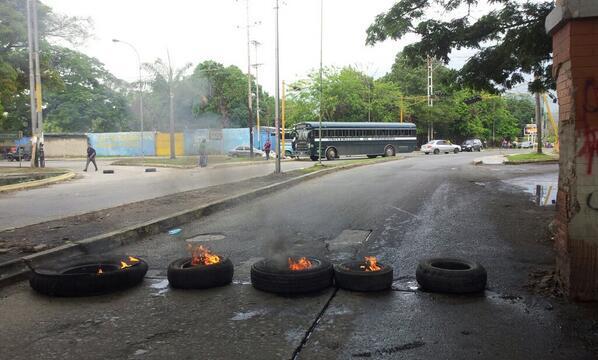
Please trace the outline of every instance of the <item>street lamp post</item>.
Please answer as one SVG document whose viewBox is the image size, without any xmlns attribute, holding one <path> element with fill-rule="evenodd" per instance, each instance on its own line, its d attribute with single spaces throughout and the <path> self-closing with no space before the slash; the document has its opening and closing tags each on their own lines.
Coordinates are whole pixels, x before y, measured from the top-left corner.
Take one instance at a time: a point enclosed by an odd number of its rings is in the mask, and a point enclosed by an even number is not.
<svg viewBox="0 0 598 360">
<path fill-rule="evenodd" d="M 141 59 L 139 53 L 135 47 L 130 43 L 117 39 L 112 39 L 113 42 L 117 43 L 121 43 L 126 45 L 130 47 L 135 53 L 137 57 L 138 62 L 139 80 L 139 97 L 140 129 L 141 130 L 140 137 L 141 151 L 142 161 L 142 167 L 144 163 L 144 141 L 143 137 L 144 127 L 143 104 L 142 87 L 142 66 Z"/>
<path fill-rule="evenodd" d="M 323 115 L 322 111 L 323 91 L 323 0 L 320 0 L 320 45 L 320 64 L 319 75 L 320 87 L 319 118 L 319 136 L 318 153 L 318 157 L 319 165 L 322 165 L 321 155 L 322 155 L 321 151 L 322 137 L 322 119 Z"/>
<path fill-rule="evenodd" d="M 279 95 L 280 91 L 279 86 L 279 35 L 278 24 L 279 2 L 280 1 L 276 0 L 275 11 L 275 110 L 275 124 L 276 142 L 277 152 L 276 150 L 277 157 L 276 155 L 275 173 L 281 173 L 281 169 L 280 142 L 279 117 Z"/>
</svg>

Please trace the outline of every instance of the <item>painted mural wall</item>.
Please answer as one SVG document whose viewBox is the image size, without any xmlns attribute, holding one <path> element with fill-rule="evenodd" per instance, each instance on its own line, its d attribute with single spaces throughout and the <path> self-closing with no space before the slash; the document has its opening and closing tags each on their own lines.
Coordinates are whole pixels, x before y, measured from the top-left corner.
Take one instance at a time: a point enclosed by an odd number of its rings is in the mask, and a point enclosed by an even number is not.
<svg viewBox="0 0 598 360">
<path fill-rule="evenodd" d="M 117 133 L 91 133 L 87 134 L 90 142 L 96 151 L 98 156 L 142 156 L 142 146 L 141 148 L 142 139 L 139 132 L 119 132 Z M 143 132 L 143 154 L 147 156 L 155 156 L 156 153 L 155 148 L 155 132 Z"/>
</svg>

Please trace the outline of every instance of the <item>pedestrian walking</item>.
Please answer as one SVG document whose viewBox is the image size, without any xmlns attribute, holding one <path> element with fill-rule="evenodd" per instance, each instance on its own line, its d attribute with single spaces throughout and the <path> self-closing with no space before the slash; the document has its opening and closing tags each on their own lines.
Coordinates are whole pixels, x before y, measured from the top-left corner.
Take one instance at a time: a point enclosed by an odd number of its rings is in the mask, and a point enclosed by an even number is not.
<svg viewBox="0 0 598 360">
<path fill-rule="evenodd" d="M 266 155 L 266 160 L 269 160 L 270 156 L 271 147 L 271 143 L 269 139 L 267 139 L 264 145 L 263 150 L 265 151 Z"/>
<path fill-rule="evenodd" d="M 202 140 L 199 146 L 199 156 L 200 154 L 199 161 L 199 166 L 202 167 L 206 167 L 207 165 L 208 159 L 207 148 L 207 144 L 206 139 L 202 139 Z"/>
<path fill-rule="evenodd" d="M 95 158 L 96 158 L 96 151 L 88 142 L 87 153 L 87 159 L 85 168 L 86 169 L 82 170 L 86 172 L 91 161 L 91 164 L 92 162 L 95 168 L 95 171 L 98 171 L 98 169 Z"/>
</svg>

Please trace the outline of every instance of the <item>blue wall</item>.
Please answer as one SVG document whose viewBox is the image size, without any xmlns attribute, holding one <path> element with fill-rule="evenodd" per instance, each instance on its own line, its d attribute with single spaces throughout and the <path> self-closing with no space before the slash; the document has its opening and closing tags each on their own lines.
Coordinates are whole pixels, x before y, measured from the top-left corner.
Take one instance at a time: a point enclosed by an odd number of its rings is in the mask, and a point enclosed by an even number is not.
<svg viewBox="0 0 598 360">
<path fill-rule="evenodd" d="M 139 132 L 121 132 L 119 133 L 88 133 L 87 136 L 92 146 L 96 151 L 98 156 L 142 156 L 141 145 L 141 138 Z M 143 132 L 143 154 L 149 156 L 155 156 L 155 136 L 154 132 Z"/>
</svg>

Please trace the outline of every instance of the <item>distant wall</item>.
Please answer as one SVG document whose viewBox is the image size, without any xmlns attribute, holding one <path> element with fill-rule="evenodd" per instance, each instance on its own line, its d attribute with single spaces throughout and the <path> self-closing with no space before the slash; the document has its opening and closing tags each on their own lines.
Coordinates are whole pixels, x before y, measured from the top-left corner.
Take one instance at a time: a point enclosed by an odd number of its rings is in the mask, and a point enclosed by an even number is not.
<svg viewBox="0 0 598 360">
<path fill-rule="evenodd" d="M 44 153 L 45 157 L 82 157 L 86 156 L 87 142 L 87 136 L 83 134 L 44 134 Z"/>
<path fill-rule="evenodd" d="M 90 142 L 96 151 L 98 156 L 142 156 L 141 145 L 141 139 L 140 132 L 120 132 L 118 133 L 91 133 L 87 134 Z M 143 132 L 143 154 L 147 156 L 155 156 L 156 152 L 155 136 L 155 132 Z"/>
<path fill-rule="evenodd" d="M 158 132 L 156 135 L 155 142 L 156 146 L 155 151 L 157 156 L 170 156 L 170 133 L 164 133 Z M 185 155 L 185 138 L 183 133 L 175 133 L 175 155 L 180 156 Z"/>
</svg>

